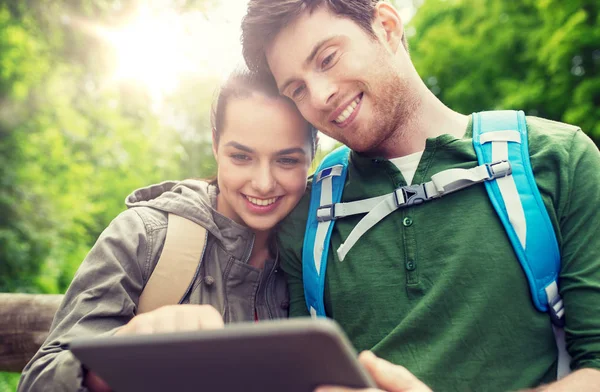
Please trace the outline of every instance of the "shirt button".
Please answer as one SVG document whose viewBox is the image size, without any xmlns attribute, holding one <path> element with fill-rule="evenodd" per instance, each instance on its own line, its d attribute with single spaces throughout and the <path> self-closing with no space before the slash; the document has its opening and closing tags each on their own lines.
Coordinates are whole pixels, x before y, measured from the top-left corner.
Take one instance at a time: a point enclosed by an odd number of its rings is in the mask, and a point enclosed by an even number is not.
<svg viewBox="0 0 600 392">
<path fill-rule="evenodd" d="M 211 276 L 206 276 L 204 279 L 204 281 L 207 286 L 211 286 L 215 283 L 215 279 Z"/>
<path fill-rule="evenodd" d="M 415 269 L 416 267 L 415 262 L 411 260 L 412 261 L 407 261 L 405 265 L 407 270 L 411 271 Z"/>
<path fill-rule="evenodd" d="M 413 223 L 413 219 L 409 217 L 405 217 L 403 220 L 403 225 L 406 227 L 408 227 L 412 225 Z"/>
</svg>

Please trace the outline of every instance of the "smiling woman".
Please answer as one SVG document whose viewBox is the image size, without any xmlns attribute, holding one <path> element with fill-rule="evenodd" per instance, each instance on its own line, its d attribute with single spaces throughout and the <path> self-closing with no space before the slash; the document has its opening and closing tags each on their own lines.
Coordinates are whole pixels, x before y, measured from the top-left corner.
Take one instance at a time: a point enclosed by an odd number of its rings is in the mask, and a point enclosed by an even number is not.
<svg viewBox="0 0 600 392">
<path fill-rule="evenodd" d="M 105 334 L 126 335 L 196 330 L 222 327 L 224 323 L 264 320 L 287 317 L 289 305 L 286 282 L 280 268 L 273 234 L 276 226 L 296 205 L 305 191 L 309 166 L 314 153 L 315 131 L 302 117 L 293 104 L 278 94 L 271 81 L 259 79 L 245 71 L 233 75 L 220 91 L 213 115 L 213 148 L 218 168 L 218 181 L 185 180 L 180 182 L 167 181 L 134 191 L 125 201 L 129 209 L 114 219 L 101 235 L 81 265 L 58 310 L 48 338 L 23 371 L 19 391 L 40 391 L 60 385 L 65 390 L 81 390 L 84 385 L 91 391 L 106 391 L 108 386 L 90 369 L 86 369 L 66 348 L 72 338 Z M 201 226 L 203 234 L 192 239 L 204 238 L 198 258 L 194 258 L 192 283 L 185 282 L 181 295 L 157 308 L 149 307 L 145 313 L 141 294 L 152 276 L 160 276 L 162 271 L 154 272 L 163 254 L 169 254 L 168 227 L 173 231 L 181 220 L 186 221 L 184 230 L 193 231 L 190 227 Z M 158 286 L 157 292 L 162 296 L 181 283 L 181 279 L 173 279 Z M 180 252 L 190 252 L 189 247 L 179 245 Z M 167 262 L 170 276 L 176 268 Z"/>
</svg>

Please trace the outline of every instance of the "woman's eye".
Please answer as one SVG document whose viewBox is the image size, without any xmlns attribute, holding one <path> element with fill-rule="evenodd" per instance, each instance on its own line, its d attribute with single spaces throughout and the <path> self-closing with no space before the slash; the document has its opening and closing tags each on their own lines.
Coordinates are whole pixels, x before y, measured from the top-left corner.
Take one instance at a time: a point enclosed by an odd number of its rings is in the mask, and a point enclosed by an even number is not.
<svg viewBox="0 0 600 392">
<path fill-rule="evenodd" d="M 281 158 L 277 161 L 280 163 L 287 166 L 291 166 L 295 165 L 299 163 L 299 159 L 295 158 Z"/>
<path fill-rule="evenodd" d="M 231 157 L 233 160 L 242 162 L 249 161 L 250 159 L 250 157 L 244 154 L 232 154 Z"/>
</svg>

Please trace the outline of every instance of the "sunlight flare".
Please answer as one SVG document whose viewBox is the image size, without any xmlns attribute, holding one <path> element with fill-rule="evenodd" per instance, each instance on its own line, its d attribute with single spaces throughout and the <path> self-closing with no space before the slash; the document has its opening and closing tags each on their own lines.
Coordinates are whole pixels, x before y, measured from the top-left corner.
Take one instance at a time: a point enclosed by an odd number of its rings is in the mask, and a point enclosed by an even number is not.
<svg viewBox="0 0 600 392">
<path fill-rule="evenodd" d="M 92 32 L 110 44 L 114 50 L 115 60 L 112 78 L 115 82 L 134 81 L 143 85 L 154 95 L 162 95 L 172 93 L 184 79 L 191 76 L 224 77 L 242 62 L 239 25 L 245 8 L 245 1 L 234 1 L 239 6 L 226 9 L 224 5 L 217 7 L 206 13 L 191 10 L 180 14 L 170 7 L 152 8 L 140 8 L 130 22 L 119 28 L 114 28 L 96 25 L 85 25 L 85 29 Z"/>
</svg>

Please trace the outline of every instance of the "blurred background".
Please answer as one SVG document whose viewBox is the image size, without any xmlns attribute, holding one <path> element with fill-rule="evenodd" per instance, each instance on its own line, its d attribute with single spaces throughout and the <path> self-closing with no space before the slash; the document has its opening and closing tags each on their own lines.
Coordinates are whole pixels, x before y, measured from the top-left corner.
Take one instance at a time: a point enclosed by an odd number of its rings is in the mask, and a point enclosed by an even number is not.
<svg viewBox="0 0 600 392">
<path fill-rule="evenodd" d="M 247 0 L 0 0 L 0 292 L 64 293 L 79 264 L 104 228 L 124 207 L 123 198 L 135 188 L 163 180 L 214 175 L 209 119 L 210 105 L 218 84 L 242 61 L 239 25 Z M 579 125 L 598 144 L 600 140 L 600 3 L 596 0 L 524 0 L 516 2 L 500 0 L 393 0 L 406 23 L 412 60 L 427 86 L 450 107 L 463 113 L 492 109 L 523 109 L 528 114 Z M 14 391 L 19 374 L 0 373 L 0 391 Z M 335 146 L 332 140 L 322 137 L 318 159 Z"/>
</svg>

